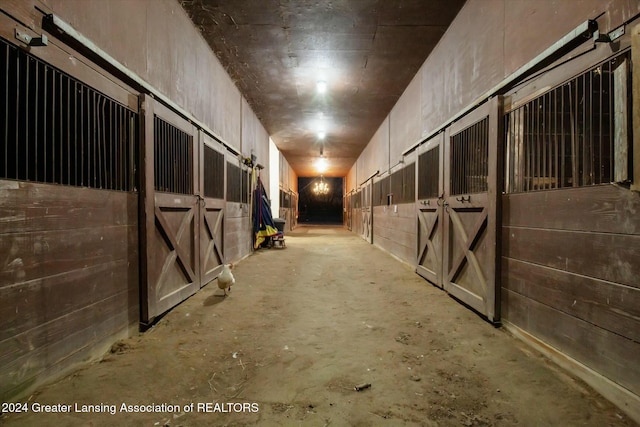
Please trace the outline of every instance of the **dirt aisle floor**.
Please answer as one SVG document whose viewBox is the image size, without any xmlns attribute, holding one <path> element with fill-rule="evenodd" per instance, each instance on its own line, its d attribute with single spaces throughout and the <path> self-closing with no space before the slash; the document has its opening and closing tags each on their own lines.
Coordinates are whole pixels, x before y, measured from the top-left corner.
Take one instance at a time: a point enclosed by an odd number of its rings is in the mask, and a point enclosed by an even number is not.
<svg viewBox="0 0 640 427">
<path fill-rule="evenodd" d="M 112 354 L 31 395 L 28 405 L 47 404 L 69 412 L 12 414 L 0 420 L 6 426 L 246 426 L 627 426 L 636 424 L 581 382 L 572 378 L 502 330 L 495 328 L 416 275 L 412 269 L 341 228 L 302 227 L 287 236 L 286 249 L 262 249 L 235 266 L 236 283 L 227 299 L 213 282 L 165 316 L 148 332 L 114 345 Z M 158 412 L 136 412 L 136 408 L 122 406 L 145 405 Z M 78 412 L 98 404 L 103 413 Z M 358 392 L 353 388 L 360 383 L 370 383 L 372 387 Z"/>
</svg>

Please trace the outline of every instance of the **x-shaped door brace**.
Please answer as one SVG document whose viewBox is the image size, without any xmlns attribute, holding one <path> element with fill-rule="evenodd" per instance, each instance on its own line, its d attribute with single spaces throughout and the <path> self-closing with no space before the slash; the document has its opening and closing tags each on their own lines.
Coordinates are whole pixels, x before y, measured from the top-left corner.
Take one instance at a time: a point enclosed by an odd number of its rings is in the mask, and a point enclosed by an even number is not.
<svg viewBox="0 0 640 427">
<path fill-rule="evenodd" d="M 209 259 L 213 250 L 215 250 L 217 256 L 221 263 L 224 263 L 224 258 L 222 253 L 220 249 L 216 243 L 216 232 L 219 228 L 224 215 L 224 211 L 220 208 L 215 208 L 219 210 L 219 215 L 217 216 L 215 224 L 212 226 L 207 214 L 208 211 L 205 211 L 204 217 L 207 230 L 210 236 L 210 240 L 208 243 L 205 257 L 204 262 Z"/>
<path fill-rule="evenodd" d="M 160 207 L 156 205 L 155 210 L 155 215 L 156 219 L 160 225 L 161 231 L 165 238 L 167 245 L 172 252 L 165 260 L 158 283 L 160 284 L 164 283 L 164 278 L 168 271 L 169 267 L 176 259 L 187 277 L 190 283 L 196 282 L 196 275 L 189 264 L 187 255 L 178 243 L 194 216 L 194 209 L 190 208 L 186 214 L 182 218 L 177 234 L 174 235 Z"/>
<path fill-rule="evenodd" d="M 363 229 L 362 233 L 365 237 L 369 237 L 370 225 L 370 214 L 368 210 L 369 209 L 363 209 L 362 212 L 362 223 Z"/>
<path fill-rule="evenodd" d="M 480 217 L 477 221 L 473 229 L 470 238 L 466 233 L 460 215 L 453 208 L 449 207 L 448 212 L 454 226 L 452 230 L 462 250 L 461 254 L 455 259 L 447 279 L 450 283 L 462 268 L 464 259 L 469 263 L 476 274 L 479 281 L 482 287 L 483 293 L 486 292 L 487 285 L 485 276 L 473 250 L 487 221 L 488 216 L 486 208 L 482 209 Z"/>
<path fill-rule="evenodd" d="M 420 218 L 419 222 L 420 226 L 425 228 L 426 234 L 425 232 L 426 240 L 425 244 L 420 250 L 418 261 L 418 265 L 421 265 L 424 260 L 426 253 L 430 253 L 432 257 L 432 261 L 437 265 L 438 265 L 440 261 L 433 242 L 433 235 L 436 229 L 436 226 L 438 222 L 438 214 L 437 210 L 432 212 L 436 213 L 434 220 L 431 224 L 429 221 L 423 210 L 419 210 L 419 214 Z"/>
</svg>

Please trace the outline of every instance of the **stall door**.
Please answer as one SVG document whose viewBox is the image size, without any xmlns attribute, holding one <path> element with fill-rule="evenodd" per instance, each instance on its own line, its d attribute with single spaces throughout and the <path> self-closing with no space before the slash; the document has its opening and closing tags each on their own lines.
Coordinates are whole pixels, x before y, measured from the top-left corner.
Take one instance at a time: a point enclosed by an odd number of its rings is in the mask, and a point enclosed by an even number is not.
<svg viewBox="0 0 640 427">
<path fill-rule="evenodd" d="M 290 191 L 290 220 L 289 231 L 293 231 L 297 225 L 298 199 L 298 195 L 292 191 Z"/>
<path fill-rule="evenodd" d="M 418 236 L 417 264 L 416 272 L 436 286 L 443 288 L 443 225 L 444 221 L 443 192 L 443 174 L 442 170 L 444 146 L 443 142 L 444 134 L 442 134 L 419 147 L 417 182 L 418 196 L 417 202 Z"/>
<path fill-rule="evenodd" d="M 370 243 L 374 242 L 373 241 L 373 220 L 372 197 L 372 181 L 370 181 L 362 187 L 361 196 L 361 235 L 364 239 Z"/>
<path fill-rule="evenodd" d="M 362 213 L 361 215 L 362 192 L 363 191 L 359 190 L 353 194 L 352 205 L 352 230 L 356 233 L 361 233 Z"/>
<path fill-rule="evenodd" d="M 199 274 L 199 259 L 197 241 L 199 230 L 198 212 L 199 198 L 196 193 L 198 183 L 197 176 L 198 155 L 196 130 L 192 125 L 149 97 L 143 97 L 143 133 L 141 151 L 143 178 L 141 224 L 142 277 L 141 312 L 141 323 L 147 324 L 197 291 L 200 287 Z"/>
<path fill-rule="evenodd" d="M 343 204 L 344 208 L 344 219 L 345 225 L 350 232 L 351 230 L 351 198 L 352 198 L 351 194 L 348 194 L 344 196 Z"/>
<path fill-rule="evenodd" d="M 499 256 L 497 249 L 498 211 L 498 151 L 500 146 L 499 113 L 501 106 L 498 98 L 494 98 L 449 128 L 445 132 L 444 173 L 444 223 L 443 246 L 444 257 L 443 284 L 447 292 L 487 317 L 491 321 L 499 321 L 499 287 L 497 271 Z"/>
<path fill-rule="evenodd" d="M 225 178 L 225 151 L 223 146 L 212 138 L 200 131 L 200 160 L 200 189 L 202 190 L 198 209 L 199 213 L 199 222 L 200 232 L 199 237 L 201 286 L 204 286 L 216 278 L 219 274 L 225 261 L 224 250 Z"/>
</svg>

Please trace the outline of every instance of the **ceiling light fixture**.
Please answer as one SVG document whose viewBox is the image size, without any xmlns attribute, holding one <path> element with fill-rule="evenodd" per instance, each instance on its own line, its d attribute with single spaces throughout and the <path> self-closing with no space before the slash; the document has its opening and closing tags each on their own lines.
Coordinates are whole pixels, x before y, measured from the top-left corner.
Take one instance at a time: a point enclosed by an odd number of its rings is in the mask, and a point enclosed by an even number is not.
<svg viewBox="0 0 640 427">
<path fill-rule="evenodd" d="M 319 131 L 318 134 L 318 138 L 322 140 L 324 140 L 326 136 L 326 132 L 322 131 Z"/>
<path fill-rule="evenodd" d="M 317 82 L 317 91 L 319 94 L 323 94 L 326 93 L 327 89 L 327 85 L 326 81 L 321 80 Z"/>
<path fill-rule="evenodd" d="M 324 180 L 322 174 L 319 182 L 316 181 L 314 185 L 313 192 L 317 195 L 323 195 L 328 194 L 329 190 L 329 186 L 328 185 Z"/>
<path fill-rule="evenodd" d="M 328 163 L 327 159 L 322 156 L 316 160 L 315 165 L 316 168 L 318 172 L 322 174 L 327 171 L 328 167 Z"/>
</svg>

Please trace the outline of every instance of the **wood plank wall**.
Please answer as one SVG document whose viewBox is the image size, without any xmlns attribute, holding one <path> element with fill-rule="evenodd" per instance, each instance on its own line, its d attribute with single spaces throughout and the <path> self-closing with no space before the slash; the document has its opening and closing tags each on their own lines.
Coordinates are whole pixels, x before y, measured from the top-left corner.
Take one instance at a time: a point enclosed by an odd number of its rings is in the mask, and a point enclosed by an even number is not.
<svg viewBox="0 0 640 427">
<path fill-rule="evenodd" d="M 298 184 L 298 177 L 297 175 L 281 152 L 279 152 L 279 164 L 280 168 L 279 175 L 279 190 L 286 193 L 295 193 L 297 196 Z M 290 196 L 290 207 L 284 208 L 281 204 L 278 212 L 273 212 L 274 216 L 286 220 L 285 231 L 294 229 L 297 222 L 296 216 L 298 211 L 298 206 L 293 206 L 297 197 Z M 280 197 L 280 194 L 269 195 L 272 198 Z"/>
<path fill-rule="evenodd" d="M 610 185 L 596 187 L 503 196 L 502 317 L 627 389 L 640 397 L 640 365 L 636 362 L 640 349 L 640 250 L 640 206 L 637 193 Z M 375 170 L 387 171 L 415 133 L 415 111 L 419 112 L 420 138 L 425 138 L 458 112 L 580 24 L 596 17 L 601 33 L 607 33 L 640 15 L 640 3 L 634 0 L 587 0 L 576 2 L 509 0 L 468 0 L 442 39 L 427 59 L 410 85 L 420 96 L 404 95 L 385 121 L 390 129 L 387 145 L 380 144 L 380 134 L 373 137 L 355 163 L 355 178 L 347 181 L 347 193 L 355 188 Z M 408 236 L 394 231 L 403 225 L 380 206 L 374 209 L 374 244 L 405 260 L 403 241 L 409 241 Z M 355 215 L 352 232 L 360 234 Z"/>
<path fill-rule="evenodd" d="M 377 206 L 373 208 L 374 217 L 373 228 L 374 237 L 373 244 L 392 254 L 411 265 L 415 265 L 416 261 L 417 233 L 417 220 L 415 203 L 386 206 Z"/>
<path fill-rule="evenodd" d="M 236 262 L 252 252 L 252 228 L 249 215 L 250 205 L 232 202 L 226 202 L 224 232 L 225 237 L 224 244 L 224 254 L 227 262 Z"/>
<path fill-rule="evenodd" d="M 72 368 L 74 363 L 97 357 L 115 340 L 137 332 L 139 320 L 138 194 L 9 181 L 0 181 L 0 314 L 0 396 L 5 400 Z M 12 40 L 15 25 L 25 25 L 37 35 L 43 15 L 36 7 L 56 14 L 113 57 L 205 124 L 226 144 L 240 150 L 247 157 L 254 151 L 264 166 L 267 188 L 269 162 L 262 158 L 268 151 L 268 134 L 178 2 L 171 0 L 125 0 L 114 2 L 87 0 L 81 3 L 58 0 L 4 0 L 0 6 L 1 35 Z M 32 52 L 100 90 L 122 85 L 95 64 L 70 51 L 60 40 L 50 36 L 49 48 Z M 225 219 L 225 246 L 227 259 L 238 260 L 251 253 L 251 227 L 247 208 L 229 202 Z M 134 95 L 114 96 L 112 91 L 109 95 L 136 110 L 138 98 Z M 243 125 L 247 135 L 242 139 Z"/>
<path fill-rule="evenodd" d="M 640 194 L 612 185 L 515 194 L 503 196 L 503 214 L 502 311 L 503 319 L 521 328 L 636 394 L 640 396 L 640 366 L 637 362 L 640 351 L 640 210 Z"/>
<path fill-rule="evenodd" d="M 252 227 L 250 219 L 251 209 L 251 204 L 234 202 L 227 200 L 225 204 L 224 235 L 224 252 L 225 262 L 237 262 L 251 253 L 252 249 Z M 227 165 L 232 164 L 241 168 L 243 176 L 247 169 L 238 158 L 232 153 L 227 151 L 225 155 L 225 161 Z M 227 181 L 227 193 L 230 184 Z"/>
<path fill-rule="evenodd" d="M 138 194 L 132 193 L 0 180 L 0 291 L 0 396 L 4 401 L 46 378 L 64 373 L 74 364 L 103 353 L 112 342 L 137 330 L 139 319 L 138 257 Z"/>
</svg>

